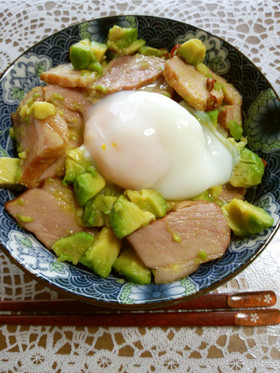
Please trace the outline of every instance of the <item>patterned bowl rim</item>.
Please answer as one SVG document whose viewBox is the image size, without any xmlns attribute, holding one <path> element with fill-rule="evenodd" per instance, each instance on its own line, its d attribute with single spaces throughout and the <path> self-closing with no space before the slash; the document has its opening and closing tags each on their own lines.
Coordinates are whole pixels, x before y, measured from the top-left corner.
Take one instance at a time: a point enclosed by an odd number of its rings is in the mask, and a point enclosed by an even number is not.
<svg viewBox="0 0 280 373">
<path fill-rule="evenodd" d="M 115 309 L 149 309 L 178 303 L 189 300 L 212 291 L 216 289 L 234 278 L 247 268 L 266 248 L 276 234 L 280 226 L 280 218 L 270 234 L 255 253 L 242 265 L 232 273 L 228 274 L 227 276 L 204 289 L 198 291 L 189 295 L 173 299 L 162 301 L 146 303 L 128 304 L 124 304 L 110 301 L 100 300 L 73 293 L 64 288 L 61 288 L 49 282 L 48 279 L 42 278 L 29 270 L 14 258 L 6 247 L 0 243 L 0 247 L 5 254 L 15 265 L 32 278 L 43 285 L 61 294 L 65 295 L 82 302 L 104 307 Z M 88 22 L 98 21 L 102 20 L 106 21 L 128 16 L 136 17 L 141 17 L 151 19 L 158 19 L 193 27 L 197 30 L 205 32 L 206 34 L 214 37 L 227 44 L 238 54 L 256 69 L 261 76 L 266 82 L 268 88 L 272 90 L 279 102 L 280 98 L 276 91 L 259 67 L 242 52 L 236 47 L 224 39 L 195 25 L 169 18 L 142 14 L 118 14 L 118 15 L 95 18 L 92 19 L 74 23 L 43 38 L 39 41 L 35 43 L 24 51 L 13 61 L 9 65 L 3 72 L 0 77 L 0 83 L 3 78 L 19 59 L 51 36 L 55 36 L 61 32 Z"/>
</svg>

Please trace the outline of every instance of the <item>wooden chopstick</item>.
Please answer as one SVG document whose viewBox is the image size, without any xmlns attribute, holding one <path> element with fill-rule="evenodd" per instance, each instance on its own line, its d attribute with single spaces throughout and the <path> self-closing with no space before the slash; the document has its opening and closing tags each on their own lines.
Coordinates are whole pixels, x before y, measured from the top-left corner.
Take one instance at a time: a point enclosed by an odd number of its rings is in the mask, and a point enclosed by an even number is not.
<svg viewBox="0 0 280 373">
<path fill-rule="evenodd" d="M 191 310 L 220 309 L 243 308 L 270 307 L 276 304 L 276 294 L 272 291 L 261 291 L 257 292 L 229 293 L 206 294 L 184 302 L 163 307 L 154 306 L 153 310 Z M 26 300 L 22 301 L 18 300 L 14 301 L 0 301 L 0 311 L 29 312 L 62 312 L 75 313 L 80 312 L 84 313 L 89 312 L 113 312 L 109 308 L 96 306 L 69 299 L 60 299 L 58 300 Z M 119 310 L 122 312 L 127 312 L 127 310 Z"/>
<path fill-rule="evenodd" d="M 34 314 L 0 314 L 0 324 L 29 325 L 74 326 L 119 326 L 150 327 L 209 326 L 249 326 L 272 325 L 280 323 L 280 310 L 276 309 L 266 309 L 276 304 L 276 296 L 274 292 L 270 291 L 264 291 L 260 292 L 251 292 L 231 294 L 207 294 L 182 303 L 164 307 L 153 308 L 153 311 L 143 310 L 139 311 L 123 309 L 119 311 L 83 303 L 69 299 L 54 300 L 14 301 L 0 301 L 0 311 L 25 312 L 31 312 Z M 212 311 L 218 309 L 220 311 Z"/>
<path fill-rule="evenodd" d="M 230 311 L 218 312 L 220 311 L 200 312 L 168 312 L 160 313 L 156 312 L 134 313 L 113 313 L 109 314 L 61 315 L 0 315 L 0 324 L 27 325 L 72 326 L 84 326 L 107 327 L 111 326 L 126 327 L 171 327 L 194 326 L 253 326 L 274 325 L 280 323 L 280 310 L 276 309 L 258 309 L 254 310 Z"/>
</svg>

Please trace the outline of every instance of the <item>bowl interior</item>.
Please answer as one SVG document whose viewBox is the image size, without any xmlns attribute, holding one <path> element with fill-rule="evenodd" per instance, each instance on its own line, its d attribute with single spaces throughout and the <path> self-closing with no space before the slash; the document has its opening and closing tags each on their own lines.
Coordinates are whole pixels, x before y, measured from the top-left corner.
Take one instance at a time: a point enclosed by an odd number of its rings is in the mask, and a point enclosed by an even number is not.
<svg viewBox="0 0 280 373">
<path fill-rule="evenodd" d="M 68 62 L 68 52 L 70 45 L 84 38 L 88 38 L 101 42 L 106 38 L 109 28 L 116 24 L 125 27 L 133 26 L 138 28 L 139 37 L 145 39 L 147 45 L 159 48 L 166 48 L 170 51 L 174 45 L 195 37 L 201 39 L 207 48 L 206 63 L 216 72 L 235 85 L 243 97 L 244 130 L 248 140 L 248 147 L 268 162 L 262 184 L 248 191 L 246 199 L 267 210 L 274 219 L 274 226 L 257 235 L 241 240 L 233 239 L 226 253 L 221 259 L 201 265 L 197 271 L 188 277 L 170 284 L 158 285 L 137 285 L 126 282 L 117 276 L 111 275 L 105 280 L 79 266 L 73 266 L 68 263 L 57 262 L 55 256 L 30 234 L 20 228 L 4 209 L 4 205 L 7 200 L 14 198 L 14 193 L 4 189 L 0 189 L 0 217 L 1 221 L 0 242 L 5 253 L 11 257 L 20 267 L 45 284 L 81 300 L 109 306 L 127 305 L 134 306 L 150 306 L 163 302 L 178 301 L 210 290 L 226 282 L 250 264 L 265 247 L 275 232 L 279 224 L 280 209 L 279 205 L 280 156 L 280 104 L 279 99 L 269 83 L 259 70 L 242 54 L 230 44 L 207 32 L 190 25 L 169 19 L 146 16 L 115 16 L 90 21 L 75 25 L 61 31 L 45 39 L 23 53 L 4 73 L 0 82 L 0 123 L 2 133 L 0 137 L 0 156 L 16 156 L 15 149 L 9 135 L 9 129 L 11 125 L 11 116 L 26 93 L 36 86 L 42 84 L 39 78 L 41 72 L 62 63 Z"/>
</svg>

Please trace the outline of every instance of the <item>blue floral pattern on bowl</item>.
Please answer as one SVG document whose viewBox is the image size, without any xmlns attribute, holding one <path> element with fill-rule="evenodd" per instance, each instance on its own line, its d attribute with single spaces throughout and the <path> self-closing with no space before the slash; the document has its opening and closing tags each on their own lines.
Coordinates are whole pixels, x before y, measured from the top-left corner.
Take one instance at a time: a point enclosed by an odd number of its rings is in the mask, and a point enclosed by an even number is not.
<svg viewBox="0 0 280 373">
<path fill-rule="evenodd" d="M 198 290 L 198 286 L 190 278 L 186 278 L 179 281 L 176 281 L 170 284 L 160 284 L 142 285 L 138 285 L 130 283 L 126 283 L 123 288 L 121 293 L 119 295 L 119 299 L 120 303 L 125 304 L 137 304 L 158 302 L 162 302 L 167 301 L 173 298 L 180 298 L 189 295 L 194 294 Z"/>
<path fill-rule="evenodd" d="M 3 88 L 4 97 L 4 102 L 7 104 L 19 104 L 25 95 L 34 87 L 43 84 L 40 80 L 40 74 L 44 71 L 49 70 L 52 66 L 52 59 L 48 56 L 39 56 L 34 53 L 28 53 L 22 56 L 14 65 L 6 76 L 2 79 L 1 84 Z"/>
<path fill-rule="evenodd" d="M 158 285 L 137 285 L 127 282 L 113 274 L 104 279 L 88 271 L 82 266 L 75 266 L 57 261 L 54 255 L 30 234 L 22 230 L 6 212 L 4 206 L 7 200 L 14 198 L 14 192 L 0 188 L 0 241 L 4 252 L 8 255 L 22 268 L 26 270 L 34 276 L 57 289 L 93 303 L 101 301 L 103 305 L 146 305 L 183 299 L 193 294 L 199 294 L 204 291 L 212 289 L 227 281 L 248 265 L 264 248 L 279 224 L 280 206 L 280 184 L 279 119 L 280 103 L 272 88 L 258 69 L 244 56 L 228 43 L 194 26 L 168 19 L 146 16 L 118 16 L 99 19 L 72 26 L 49 37 L 31 48 L 15 61 L 2 77 L 0 83 L 0 125 L 2 133 L 0 137 L 0 156 L 15 156 L 13 144 L 9 136 L 9 129 L 11 125 L 11 116 L 24 94 L 37 85 L 42 84 L 39 78 L 41 71 L 68 61 L 68 50 L 71 45 L 84 37 L 97 41 L 105 41 L 109 28 L 116 24 L 123 26 L 137 26 L 139 37 L 147 40 L 147 45 L 160 48 L 165 47 L 170 51 L 176 43 L 198 37 L 206 44 L 207 50 L 206 60 L 213 70 L 224 76 L 239 89 L 243 97 L 243 109 L 245 118 L 244 129 L 248 139 L 249 146 L 268 162 L 262 184 L 248 191 L 247 199 L 262 207 L 272 215 L 275 221 L 274 226 L 258 235 L 241 240 L 234 238 L 224 256 L 218 260 L 201 265 L 197 271 L 188 277 L 170 284 Z"/>
<path fill-rule="evenodd" d="M 29 236 L 22 232 L 11 230 L 9 233 L 9 239 L 7 243 L 8 248 L 13 257 L 16 257 L 21 264 L 24 263 L 30 271 L 30 272 L 35 273 L 43 277 L 47 278 L 68 277 L 69 273 L 68 267 L 66 263 L 58 262 L 55 256 L 49 251 L 44 249 L 44 247 L 37 240 L 30 236 Z"/>
</svg>

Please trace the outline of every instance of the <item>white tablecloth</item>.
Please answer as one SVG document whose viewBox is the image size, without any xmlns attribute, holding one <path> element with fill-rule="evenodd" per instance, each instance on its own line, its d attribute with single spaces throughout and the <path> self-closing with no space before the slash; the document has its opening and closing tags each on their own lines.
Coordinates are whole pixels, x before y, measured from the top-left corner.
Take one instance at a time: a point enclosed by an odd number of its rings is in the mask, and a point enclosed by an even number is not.
<svg viewBox="0 0 280 373">
<path fill-rule="evenodd" d="M 0 330 L 0 372 L 74 372 L 154 372 L 224 372 L 280 372 L 280 326 L 252 328 L 232 327 L 218 328 L 122 328 L 26 327 L 2 326 Z M 279 95 L 280 91 L 280 6 L 279 0 L 269 1 L 233 1 L 177 1 L 152 0 L 60 1 L 13 1 L 0 1 L 0 72 L 3 72 L 6 67 L 27 48 L 54 32 L 74 23 L 104 16 L 120 14 L 140 14 L 161 16 L 174 19 L 195 25 L 224 38 L 253 60 L 267 77 Z M 218 289 L 218 292 L 273 289 L 280 299 L 280 231 L 265 251 L 244 271 L 233 280 Z M 6 258 L 4 254 L 0 252 L 0 299 L 57 298 L 56 293 L 40 285 L 26 275 Z"/>
</svg>

